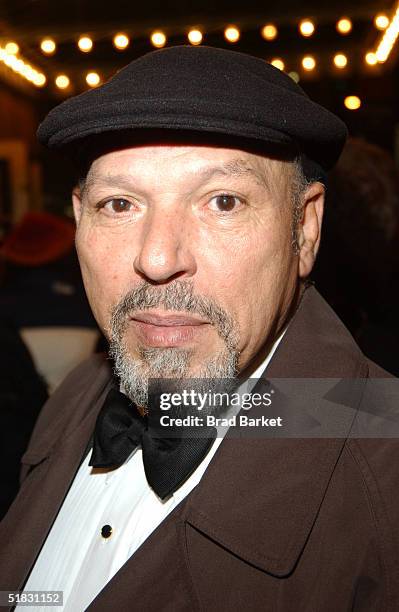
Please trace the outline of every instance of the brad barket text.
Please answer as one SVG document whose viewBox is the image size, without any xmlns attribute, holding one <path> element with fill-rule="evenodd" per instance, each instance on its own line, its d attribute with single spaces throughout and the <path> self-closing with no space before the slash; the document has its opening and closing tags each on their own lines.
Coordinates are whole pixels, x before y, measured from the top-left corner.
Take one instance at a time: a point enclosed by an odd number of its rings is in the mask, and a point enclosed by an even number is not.
<svg viewBox="0 0 399 612">
<path fill-rule="evenodd" d="M 259 417 L 250 417 L 246 415 L 239 414 L 229 417 L 217 417 L 213 415 L 199 416 L 190 415 L 182 418 L 172 417 L 168 415 L 164 415 L 160 417 L 160 422 L 161 426 L 174 428 L 179 427 L 233 427 L 237 426 L 244 427 L 283 427 L 283 417 L 278 417 L 272 418 L 263 416 Z"/>
</svg>

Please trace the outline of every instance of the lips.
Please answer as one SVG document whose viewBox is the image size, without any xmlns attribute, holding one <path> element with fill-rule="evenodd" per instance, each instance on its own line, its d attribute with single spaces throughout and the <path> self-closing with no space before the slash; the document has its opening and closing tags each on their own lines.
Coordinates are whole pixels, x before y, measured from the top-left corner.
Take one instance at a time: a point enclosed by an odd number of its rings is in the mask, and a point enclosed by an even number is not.
<svg viewBox="0 0 399 612">
<path fill-rule="evenodd" d="M 140 340 L 144 345 L 154 347 L 174 347 L 187 345 L 197 340 L 204 330 L 208 327 L 209 322 L 197 317 L 172 313 L 168 314 L 150 313 L 146 312 L 136 314 L 131 317 L 131 322 L 138 335 Z"/>
<path fill-rule="evenodd" d="M 183 326 L 202 325 L 208 322 L 198 318 L 185 315 L 177 315 L 173 314 L 169 315 L 162 315 L 147 313 L 137 314 L 132 317 L 133 320 L 152 325 L 165 327 L 174 326 Z"/>
</svg>

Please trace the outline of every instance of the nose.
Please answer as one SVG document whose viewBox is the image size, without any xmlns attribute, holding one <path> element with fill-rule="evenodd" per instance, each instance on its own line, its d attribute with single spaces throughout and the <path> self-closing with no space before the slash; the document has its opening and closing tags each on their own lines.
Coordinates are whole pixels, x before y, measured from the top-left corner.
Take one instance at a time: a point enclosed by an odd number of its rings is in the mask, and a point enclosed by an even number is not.
<svg viewBox="0 0 399 612">
<path fill-rule="evenodd" d="M 190 243 L 192 239 L 191 233 L 188 227 L 188 220 L 181 211 L 174 209 L 167 212 L 163 210 L 153 210 L 144 223 L 139 250 L 134 261 L 134 268 L 137 274 L 154 283 L 161 283 L 181 277 L 190 277 L 195 274 L 196 264 Z"/>
</svg>

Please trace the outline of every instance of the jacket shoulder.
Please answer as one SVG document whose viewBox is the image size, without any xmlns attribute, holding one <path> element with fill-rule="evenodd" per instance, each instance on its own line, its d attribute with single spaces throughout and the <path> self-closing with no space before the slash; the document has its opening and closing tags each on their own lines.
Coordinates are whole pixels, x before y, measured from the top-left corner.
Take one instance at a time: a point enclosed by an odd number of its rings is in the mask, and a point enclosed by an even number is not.
<svg viewBox="0 0 399 612">
<path fill-rule="evenodd" d="M 22 459 L 24 463 L 24 457 L 31 456 L 40 458 L 57 440 L 60 435 L 74 427 L 85 415 L 93 401 L 112 377 L 112 367 L 105 354 L 95 354 L 73 369 L 44 405 L 37 420 L 26 453 Z"/>
<path fill-rule="evenodd" d="M 369 372 L 369 377 L 372 378 L 384 378 L 395 379 L 396 377 L 384 369 L 374 362 L 366 358 L 368 364 Z"/>
</svg>

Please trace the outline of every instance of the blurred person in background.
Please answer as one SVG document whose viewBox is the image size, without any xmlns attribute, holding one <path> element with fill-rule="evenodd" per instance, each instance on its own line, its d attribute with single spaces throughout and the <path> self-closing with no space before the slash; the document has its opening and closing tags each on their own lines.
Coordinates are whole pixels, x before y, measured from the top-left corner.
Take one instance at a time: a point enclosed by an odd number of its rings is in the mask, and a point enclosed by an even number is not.
<svg viewBox="0 0 399 612">
<path fill-rule="evenodd" d="M 399 184 L 397 171 L 392 159 L 386 151 L 361 139 L 351 138 L 347 143 L 337 164 L 329 176 L 322 235 L 321 247 L 312 276 L 318 288 L 351 332 L 362 349 L 367 355 L 393 374 L 399 375 Z"/>
<path fill-rule="evenodd" d="M 74 246 L 75 229 L 73 223 L 59 216 L 46 212 L 28 212 L 6 237 L 0 252 L 4 264 L 3 279 L 0 292 L 0 319 L 12 321 L 28 347 L 38 370 L 45 380 L 50 393 L 76 365 L 93 353 L 99 338 L 98 330 L 86 298 Z"/>
</svg>

